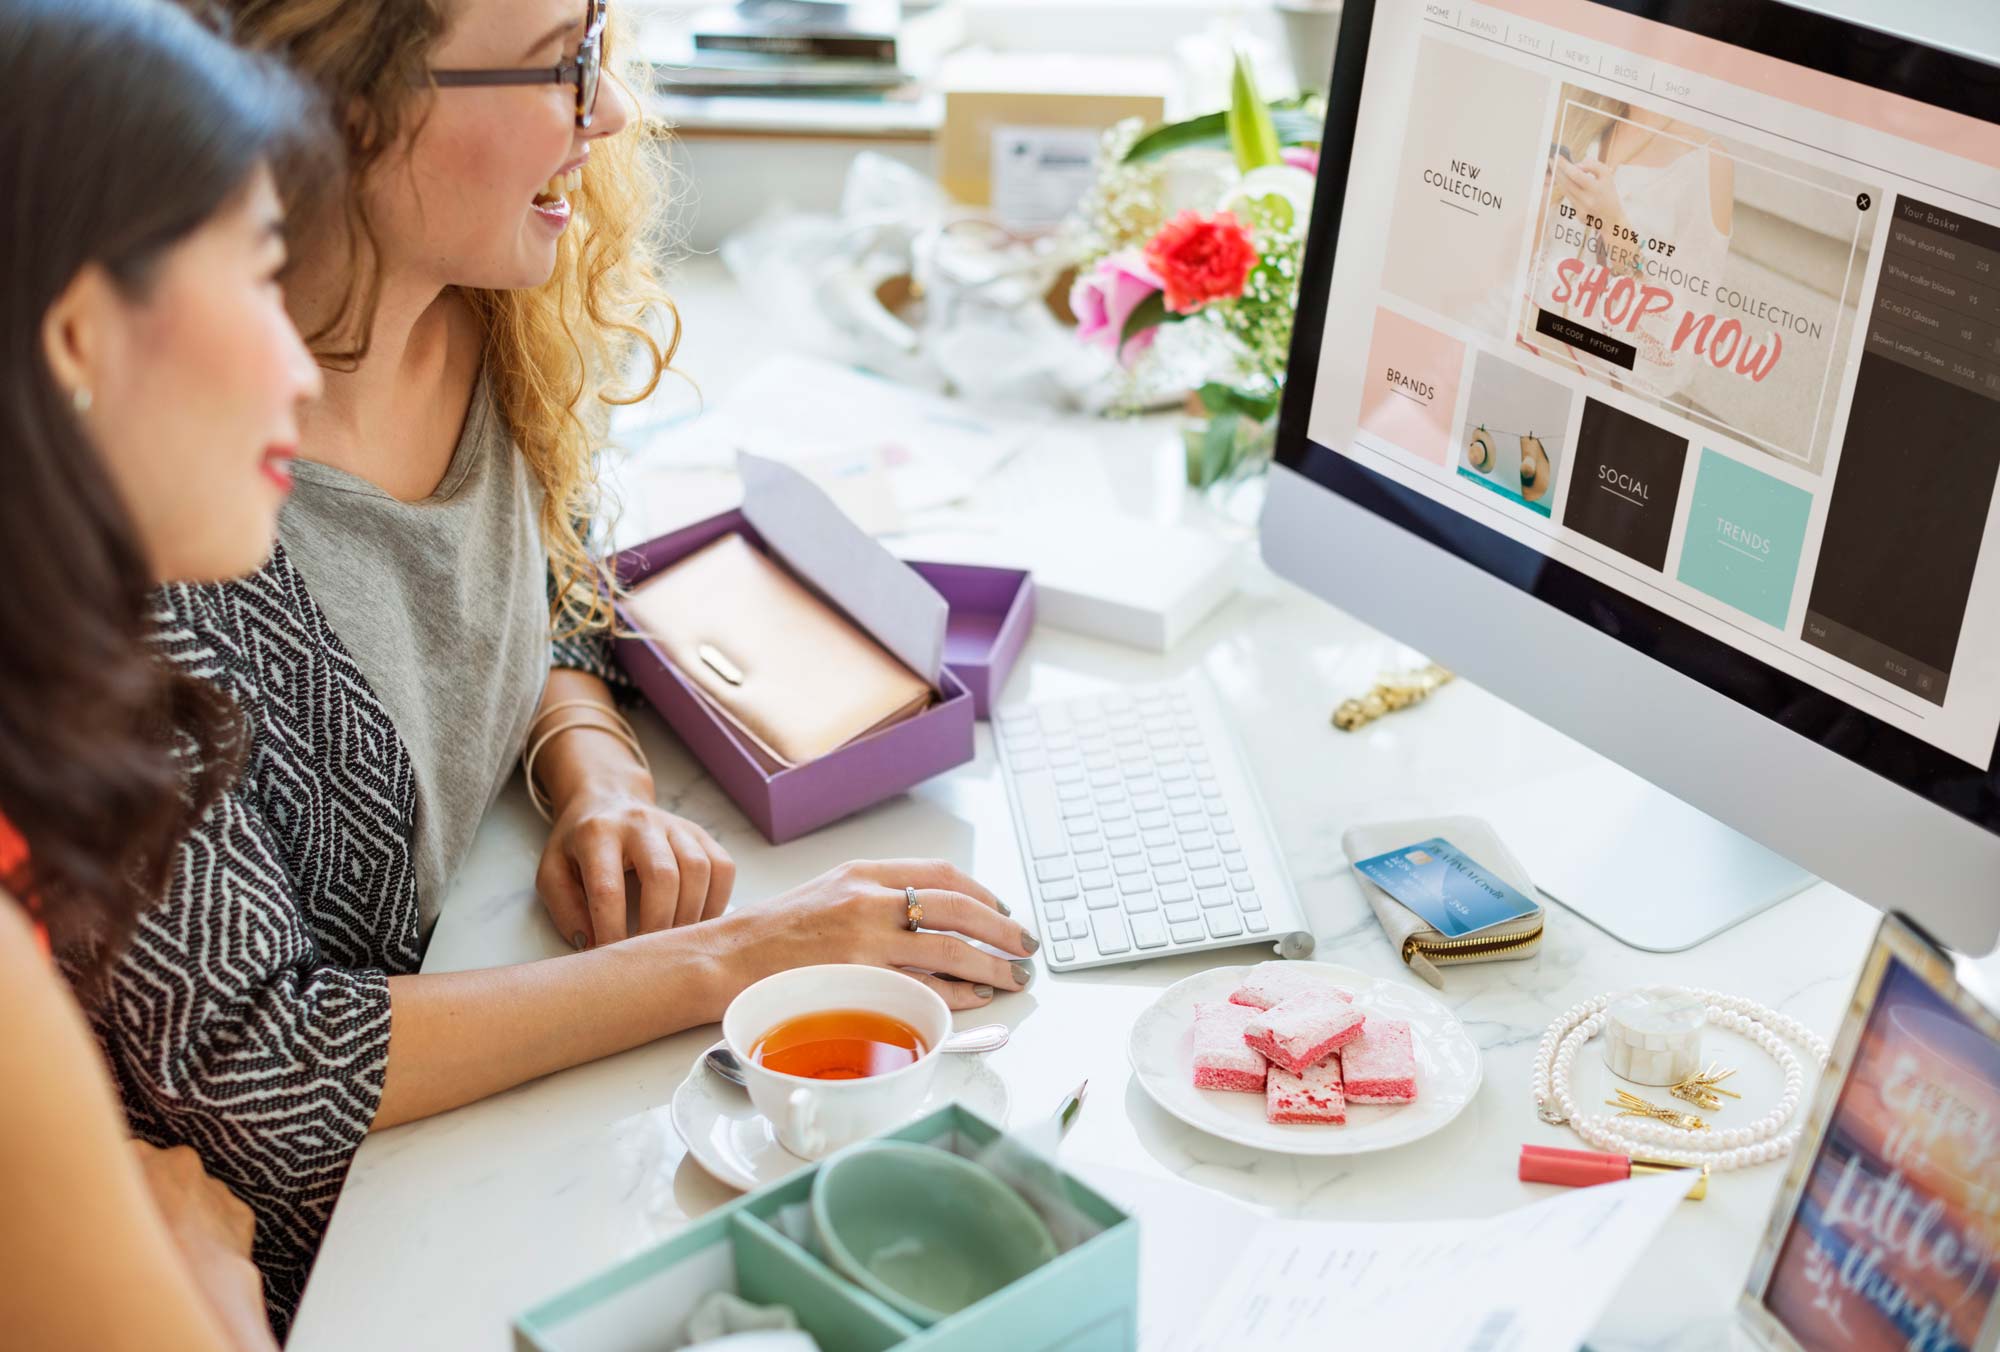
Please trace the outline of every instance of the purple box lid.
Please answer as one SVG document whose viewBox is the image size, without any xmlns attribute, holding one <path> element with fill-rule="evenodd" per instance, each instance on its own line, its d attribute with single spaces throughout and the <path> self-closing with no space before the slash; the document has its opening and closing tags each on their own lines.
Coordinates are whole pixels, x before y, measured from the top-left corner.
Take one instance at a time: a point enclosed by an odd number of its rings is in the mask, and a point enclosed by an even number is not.
<svg viewBox="0 0 2000 1352">
<path fill-rule="evenodd" d="M 908 565 L 945 597 L 950 607 L 944 649 L 944 663 L 971 691 L 977 718 L 988 719 L 1033 627 L 1034 591 L 1031 575 L 1023 570 L 987 566 L 910 561 Z"/>
<path fill-rule="evenodd" d="M 615 646 L 620 663 L 689 749 L 758 828 L 774 844 L 793 839 L 871 805 L 974 758 L 975 696 L 949 664 L 940 678 L 941 699 L 920 714 L 859 739 L 805 765 L 768 771 L 728 724 L 648 639 L 620 636 Z M 764 541 L 738 510 L 734 509 L 620 553 L 616 565 L 620 581 L 628 588 L 726 534 L 738 533 L 762 550 Z M 621 604 L 618 611 L 622 629 L 637 629 Z"/>
</svg>

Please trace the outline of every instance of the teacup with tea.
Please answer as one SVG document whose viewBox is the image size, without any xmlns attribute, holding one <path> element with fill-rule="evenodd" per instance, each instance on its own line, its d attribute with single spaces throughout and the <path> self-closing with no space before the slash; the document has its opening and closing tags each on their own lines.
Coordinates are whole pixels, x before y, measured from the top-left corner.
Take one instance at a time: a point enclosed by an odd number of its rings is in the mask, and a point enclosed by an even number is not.
<svg viewBox="0 0 2000 1352">
<path fill-rule="evenodd" d="M 724 1039 L 742 1064 L 750 1099 L 771 1123 L 780 1145 L 804 1159 L 816 1159 L 843 1146 L 902 1124 L 922 1106 L 935 1078 L 942 1044 L 951 1032 L 951 1012 L 942 999 L 920 981 L 895 971 L 861 965 L 827 964 L 782 972 L 750 985 L 731 1002 L 722 1021 Z"/>
</svg>

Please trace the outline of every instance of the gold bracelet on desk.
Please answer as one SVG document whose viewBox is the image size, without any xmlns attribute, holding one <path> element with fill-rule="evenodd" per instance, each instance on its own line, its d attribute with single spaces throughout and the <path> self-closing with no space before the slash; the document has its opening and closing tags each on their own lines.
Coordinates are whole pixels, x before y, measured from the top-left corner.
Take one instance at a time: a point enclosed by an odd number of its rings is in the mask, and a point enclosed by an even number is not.
<svg viewBox="0 0 2000 1352">
<path fill-rule="evenodd" d="M 1331 720 L 1334 726 L 1344 731 L 1358 730 L 1386 714 L 1398 711 L 1420 702 L 1454 678 L 1453 673 L 1436 663 L 1430 663 L 1421 668 L 1378 684 L 1365 695 L 1343 701 L 1334 711 Z"/>
</svg>

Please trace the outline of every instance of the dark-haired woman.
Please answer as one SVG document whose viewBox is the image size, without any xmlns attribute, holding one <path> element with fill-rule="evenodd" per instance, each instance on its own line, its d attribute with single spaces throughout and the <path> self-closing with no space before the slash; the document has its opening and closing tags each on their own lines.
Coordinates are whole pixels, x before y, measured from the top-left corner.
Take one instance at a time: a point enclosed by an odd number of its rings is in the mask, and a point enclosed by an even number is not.
<svg viewBox="0 0 2000 1352">
<path fill-rule="evenodd" d="M 231 771 L 237 718 L 220 696 L 152 656 L 145 645 L 150 590 L 165 579 L 231 577 L 256 567 L 270 550 L 300 403 L 318 392 L 319 375 L 288 319 L 276 277 L 286 255 L 273 164 L 309 123 L 307 98 L 282 71 L 235 51 L 161 0 L 8 0 L 0 9 L 0 177 L 11 199 L 0 232 L 0 438 L 0 676 L 0 1302 L 9 1347 L 182 1350 L 271 1348 L 247 1207 L 203 1172 L 195 1152 L 128 1142 L 115 1088 L 49 950 L 76 953 L 85 968 L 105 963 L 163 883 L 176 843 Z M 215 947 L 254 941 L 213 934 Z"/>
</svg>

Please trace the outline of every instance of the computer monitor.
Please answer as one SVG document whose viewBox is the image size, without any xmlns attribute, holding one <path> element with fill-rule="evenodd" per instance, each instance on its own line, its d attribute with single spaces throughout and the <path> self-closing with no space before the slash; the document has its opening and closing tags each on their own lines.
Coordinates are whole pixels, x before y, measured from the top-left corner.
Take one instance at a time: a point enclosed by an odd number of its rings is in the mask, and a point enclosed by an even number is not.
<svg viewBox="0 0 2000 1352">
<path fill-rule="evenodd" d="M 1630 943 L 1663 952 L 1688 946 L 1821 876 L 1876 905 L 1906 910 L 1955 947 L 1985 954 L 2000 930 L 2000 69 L 1972 57 L 1767 0 L 1346 0 L 1276 455 L 1261 525 L 1263 555 L 1276 570 L 1441 661 L 1618 763 L 1531 786 L 1497 822 L 1545 891 Z"/>
</svg>

